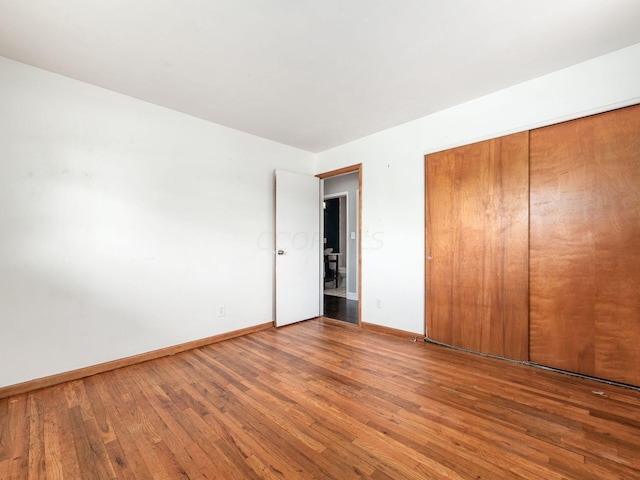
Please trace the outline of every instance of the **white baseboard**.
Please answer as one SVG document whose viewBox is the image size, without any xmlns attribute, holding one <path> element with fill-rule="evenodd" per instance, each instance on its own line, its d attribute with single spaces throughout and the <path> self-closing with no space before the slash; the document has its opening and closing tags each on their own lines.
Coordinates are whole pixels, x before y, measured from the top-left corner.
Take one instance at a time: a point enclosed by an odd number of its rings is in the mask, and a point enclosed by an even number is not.
<svg viewBox="0 0 640 480">
<path fill-rule="evenodd" d="M 353 292 L 347 292 L 347 299 L 350 300 L 358 300 L 358 294 Z"/>
</svg>

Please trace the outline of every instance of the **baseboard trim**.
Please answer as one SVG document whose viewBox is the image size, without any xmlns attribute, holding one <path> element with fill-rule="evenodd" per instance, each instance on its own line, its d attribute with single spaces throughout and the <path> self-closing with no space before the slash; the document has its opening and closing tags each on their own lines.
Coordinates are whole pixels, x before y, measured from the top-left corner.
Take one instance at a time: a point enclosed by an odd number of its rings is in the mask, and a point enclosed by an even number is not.
<svg viewBox="0 0 640 480">
<path fill-rule="evenodd" d="M 354 292 L 347 292 L 346 294 L 347 296 L 345 297 L 349 300 L 358 300 L 358 293 Z"/>
<path fill-rule="evenodd" d="M 418 338 L 422 339 L 424 336 L 424 334 L 411 332 L 393 328 L 370 323 L 365 322 L 361 322 L 361 328 L 377 332 L 396 336 L 407 337 L 413 337 L 414 339 Z"/>
<path fill-rule="evenodd" d="M 176 354 L 252 333 L 273 328 L 273 322 L 258 325 L 185 343 L 111 361 L 91 366 L 36 379 L 0 388 L 0 399 L 25 393 L 106 372 L 167 356 Z"/>
</svg>

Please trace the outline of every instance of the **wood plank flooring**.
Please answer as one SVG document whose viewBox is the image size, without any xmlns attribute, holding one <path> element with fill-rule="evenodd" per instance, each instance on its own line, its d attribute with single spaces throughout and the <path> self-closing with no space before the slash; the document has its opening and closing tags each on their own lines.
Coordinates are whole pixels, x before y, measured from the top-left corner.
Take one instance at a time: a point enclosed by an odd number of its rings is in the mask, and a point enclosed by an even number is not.
<svg viewBox="0 0 640 480">
<path fill-rule="evenodd" d="M 343 321 L 357 325 L 358 323 L 358 301 L 329 295 L 323 295 L 324 310 L 324 316 L 333 319 Z"/>
<path fill-rule="evenodd" d="M 344 323 L 321 319 L 255 333 L 179 354 L 41 390 L 0 400 L 0 479 L 250 479 L 254 478 L 487 479 L 640 479 L 640 392 L 452 350 L 403 337 L 373 332 Z"/>
</svg>

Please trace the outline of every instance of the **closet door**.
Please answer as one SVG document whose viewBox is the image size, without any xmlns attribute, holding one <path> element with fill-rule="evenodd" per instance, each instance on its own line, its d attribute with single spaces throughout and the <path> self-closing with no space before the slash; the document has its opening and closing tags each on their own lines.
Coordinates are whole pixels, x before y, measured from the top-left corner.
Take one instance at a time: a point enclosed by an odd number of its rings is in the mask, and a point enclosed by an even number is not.
<svg viewBox="0 0 640 480">
<path fill-rule="evenodd" d="M 426 156 L 426 310 L 427 336 L 436 341 L 479 352 L 520 360 L 528 360 L 528 131 L 504 137 L 432 154 Z"/>
<path fill-rule="evenodd" d="M 640 385 L 640 107 L 636 106 L 531 131 L 531 174 L 530 291 L 530 356 L 532 361 L 557 368 L 632 384 Z"/>
</svg>

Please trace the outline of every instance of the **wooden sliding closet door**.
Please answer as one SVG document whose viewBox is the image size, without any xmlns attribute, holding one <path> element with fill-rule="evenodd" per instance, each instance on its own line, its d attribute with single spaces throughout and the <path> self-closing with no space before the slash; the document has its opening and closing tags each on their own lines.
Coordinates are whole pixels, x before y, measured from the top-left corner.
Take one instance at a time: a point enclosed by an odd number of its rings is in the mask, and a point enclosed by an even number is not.
<svg viewBox="0 0 640 480">
<path fill-rule="evenodd" d="M 531 131 L 530 174 L 531 178 L 530 287 L 530 356 L 532 361 L 566 370 L 632 384 L 640 385 L 640 105 Z"/>
<path fill-rule="evenodd" d="M 528 360 L 528 131 L 504 137 L 432 154 L 426 156 L 426 211 L 427 215 L 426 306 L 427 336 L 434 340 L 470 350 L 521 360 Z"/>
</svg>

